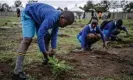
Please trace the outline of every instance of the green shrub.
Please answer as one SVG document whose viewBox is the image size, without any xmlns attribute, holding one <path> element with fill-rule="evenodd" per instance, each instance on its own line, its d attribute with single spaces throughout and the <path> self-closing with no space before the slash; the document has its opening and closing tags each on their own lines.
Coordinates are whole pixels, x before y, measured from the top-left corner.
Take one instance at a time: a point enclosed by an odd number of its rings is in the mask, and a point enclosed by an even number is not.
<svg viewBox="0 0 133 80">
<path fill-rule="evenodd" d="M 53 57 L 49 57 L 49 63 L 51 64 L 52 68 L 52 73 L 58 75 L 65 72 L 72 70 L 74 68 L 71 66 L 67 65 L 65 61 L 63 60 L 64 61 L 59 61 L 54 55 Z"/>
</svg>

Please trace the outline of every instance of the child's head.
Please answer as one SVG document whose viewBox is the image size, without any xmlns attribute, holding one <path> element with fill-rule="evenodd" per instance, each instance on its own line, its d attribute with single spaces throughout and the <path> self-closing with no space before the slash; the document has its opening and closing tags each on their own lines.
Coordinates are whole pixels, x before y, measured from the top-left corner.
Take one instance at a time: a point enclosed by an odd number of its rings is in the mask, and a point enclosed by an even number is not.
<svg viewBox="0 0 133 80">
<path fill-rule="evenodd" d="M 71 25 L 74 21 L 74 14 L 70 11 L 63 11 L 61 14 L 59 21 L 59 26 L 62 27 L 62 28 L 68 26 L 66 25 Z"/>
<path fill-rule="evenodd" d="M 120 19 L 116 21 L 116 25 L 119 29 L 123 24 L 123 21 Z"/>
<path fill-rule="evenodd" d="M 91 24 L 92 28 L 95 28 L 98 24 L 98 19 L 96 18 L 92 18 Z"/>
</svg>

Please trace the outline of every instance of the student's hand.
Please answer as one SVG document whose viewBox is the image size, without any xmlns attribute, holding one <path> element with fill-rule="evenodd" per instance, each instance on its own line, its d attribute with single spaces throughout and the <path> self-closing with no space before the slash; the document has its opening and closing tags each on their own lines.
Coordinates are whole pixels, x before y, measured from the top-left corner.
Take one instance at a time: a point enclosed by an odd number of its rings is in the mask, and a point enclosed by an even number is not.
<svg viewBox="0 0 133 80">
<path fill-rule="evenodd" d="M 44 59 L 48 59 L 49 53 L 50 52 L 46 51 L 43 53 Z"/>
<path fill-rule="evenodd" d="M 52 49 L 51 51 L 52 53 L 56 53 L 56 49 Z"/>
<path fill-rule="evenodd" d="M 57 49 L 52 49 L 49 53 L 49 55 L 51 58 L 54 54 L 55 56 L 56 50 Z"/>
</svg>

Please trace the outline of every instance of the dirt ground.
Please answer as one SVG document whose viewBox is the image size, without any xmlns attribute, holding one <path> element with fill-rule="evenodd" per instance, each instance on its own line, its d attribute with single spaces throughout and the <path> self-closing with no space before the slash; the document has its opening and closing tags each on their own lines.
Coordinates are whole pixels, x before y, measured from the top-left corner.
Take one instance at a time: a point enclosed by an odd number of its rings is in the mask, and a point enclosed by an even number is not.
<svg viewBox="0 0 133 80">
<path fill-rule="evenodd" d="M 123 44 L 123 46 L 119 48 L 119 47 L 112 48 L 114 47 L 112 47 L 107 50 L 104 51 L 100 50 L 89 51 L 82 53 L 77 53 L 70 51 L 69 54 L 57 54 L 57 58 L 60 60 L 66 60 L 68 64 L 69 64 L 74 67 L 73 70 L 63 74 L 56 78 L 56 80 L 133 80 L 133 48 L 132 43 L 127 43 L 129 44 Z M 15 58 L 14 56 L 15 54 L 10 53 L 8 57 L 8 55 L 9 51 L 15 53 L 16 50 L 20 41 L 20 35 L 21 29 L 19 28 L 10 28 L 10 31 L 9 29 L 1 28 L 0 31 L 0 55 L 1 53 L 0 62 L 0 80 L 12 80 L 11 78 L 13 69 L 15 65 Z M 33 77 L 29 80 L 55 80 L 55 77 L 53 76 L 52 75 L 51 67 L 42 65 L 40 62 L 35 62 L 28 64 L 24 65 L 25 68 L 24 69 L 29 76 L 29 77 Z"/>
</svg>

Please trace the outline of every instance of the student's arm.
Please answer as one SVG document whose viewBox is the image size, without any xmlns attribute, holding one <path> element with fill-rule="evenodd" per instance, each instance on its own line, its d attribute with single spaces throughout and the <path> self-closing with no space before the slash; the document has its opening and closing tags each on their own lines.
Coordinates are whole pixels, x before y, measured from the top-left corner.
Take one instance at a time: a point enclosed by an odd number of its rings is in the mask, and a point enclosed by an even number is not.
<svg viewBox="0 0 133 80">
<path fill-rule="evenodd" d="M 98 25 L 97 29 L 101 36 L 101 40 L 102 38 L 103 43 L 105 43 L 105 37 L 101 30 L 99 26 Z"/>
<path fill-rule="evenodd" d="M 44 37 L 48 32 L 49 26 L 53 26 L 53 24 L 52 20 L 46 19 L 42 22 L 42 23 L 39 29 L 37 34 L 38 44 L 39 47 L 41 52 L 44 53 L 46 53 L 47 52 L 45 46 L 45 42 L 44 44 L 45 40 L 44 42 Z"/>
<path fill-rule="evenodd" d="M 101 38 L 103 42 L 103 47 L 106 47 L 105 41 L 105 37 L 99 26 L 98 25 L 97 29 L 101 36 Z"/>
<path fill-rule="evenodd" d="M 82 32 L 80 31 L 77 36 L 77 38 L 81 36 L 82 34 Z"/>
<path fill-rule="evenodd" d="M 81 40 L 81 47 L 84 48 L 85 48 L 86 40 L 87 35 L 89 31 L 89 26 L 88 25 L 86 26 L 82 29 L 82 33 L 81 37 L 82 35 Z"/>
<path fill-rule="evenodd" d="M 109 27 L 107 37 L 108 40 L 111 35 L 112 29 L 113 27 L 113 23 L 111 23 L 107 25 Z"/>
<path fill-rule="evenodd" d="M 122 30 L 125 31 L 128 35 L 128 31 L 126 27 L 124 26 L 122 26 Z"/>
<path fill-rule="evenodd" d="M 51 38 L 51 45 L 52 49 L 56 49 L 57 39 L 58 34 L 56 33 L 58 33 L 58 29 L 60 28 L 56 27 L 52 29 Z"/>
</svg>

